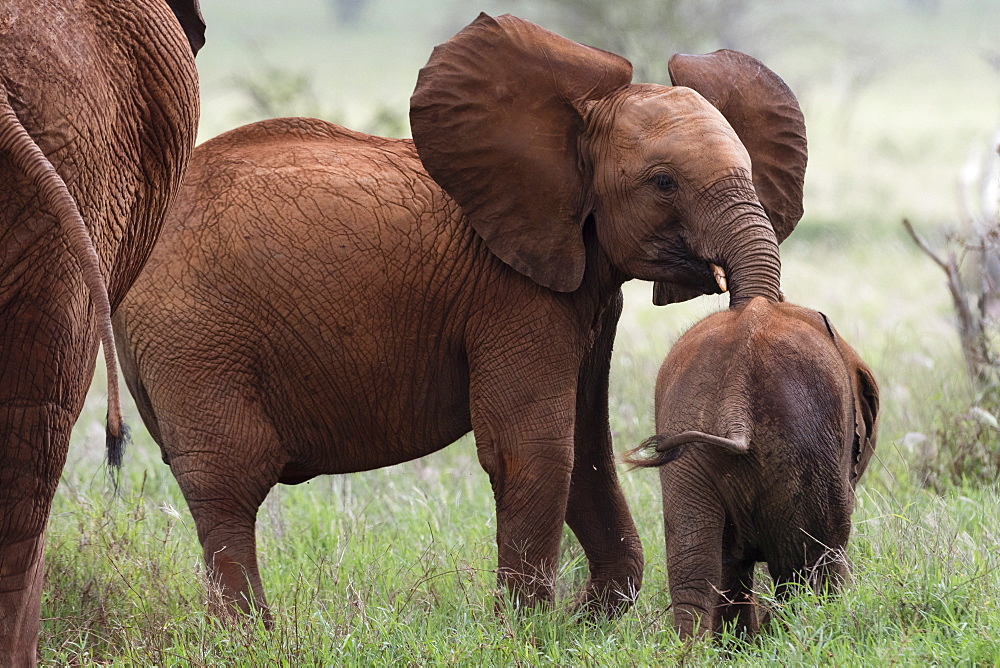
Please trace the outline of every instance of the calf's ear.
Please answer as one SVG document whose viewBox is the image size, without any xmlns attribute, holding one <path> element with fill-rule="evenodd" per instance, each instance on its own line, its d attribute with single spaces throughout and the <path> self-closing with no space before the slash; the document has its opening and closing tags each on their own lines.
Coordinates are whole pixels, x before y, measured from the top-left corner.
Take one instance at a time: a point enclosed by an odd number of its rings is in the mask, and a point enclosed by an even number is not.
<svg viewBox="0 0 1000 668">
<path fill-rule="evenodd" d="M 879 407 L 879 390 L 873 375 L 868 367 L 858 358 L 858 364 L 853 373 L 853 383 L 855 410 L 855 435 L 851 479 L 854 486 L 866 469 L 876 447 Z"/>
<path fill-rule="evenodd" d="M 195 57 L 205 43 L 205 32 L 206 26 L 200 10 L 199 0 L 167 0 L 168 4 L 174 13 L 186 35 Z"/>
<path fill-rule="evenodd" d="M 429 174 L 456 202 L 491 252 L 518 272 L 555 291 L 570 292 L 580 286 L 586 264 L 582 228 L 588 212 L 588 177 L 582 172 L 579 140 L 584 130 L 583 114 L 589 101 L 600 99 L 630 83 L 632 71 L 629 61 L 616 55 L 574 42 L 509 14 L 495 18 L 482 13 L 473 23 L 434 50 L 426 66 L 420 72 L 410 105 L 410 123 L 418 155 Z"/>
</svg>

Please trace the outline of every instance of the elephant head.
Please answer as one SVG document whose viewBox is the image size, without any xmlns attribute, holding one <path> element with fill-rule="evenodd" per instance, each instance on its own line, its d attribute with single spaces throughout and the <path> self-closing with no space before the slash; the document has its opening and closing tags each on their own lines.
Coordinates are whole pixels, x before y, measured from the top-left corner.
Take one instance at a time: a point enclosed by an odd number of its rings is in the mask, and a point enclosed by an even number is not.
<svg viewBox="0 0 1000 668">
<path fill-rule="evenodd" d="M 726 289 L 727 275 L 734 305 L 757 295 L 779 299 L 780 264 L 777 247 L 800 219 L 806 148 L 803 118 L 793 94 L 776 75 L 751 57 L 727 50 L 704 56 L 675 56 L 669 64 L 674 86 L 631 84 L 632 65 L 617 55 L 573 42 L 509 14 L 495 19 L 483 14 L 449 41 L 437 47 L 420 75 L 411 102 L 410 118 L 415 143 L 424 167 L 458 204 L 493 253 L 523 275 L 555 291 L 570 292 L 580 287 L 588 260 L 582 227 L 592 218 L 598 242 L 611 263 L 627 277 L 656 281 L 654 302 L 663 304 Z"/>
</svg>

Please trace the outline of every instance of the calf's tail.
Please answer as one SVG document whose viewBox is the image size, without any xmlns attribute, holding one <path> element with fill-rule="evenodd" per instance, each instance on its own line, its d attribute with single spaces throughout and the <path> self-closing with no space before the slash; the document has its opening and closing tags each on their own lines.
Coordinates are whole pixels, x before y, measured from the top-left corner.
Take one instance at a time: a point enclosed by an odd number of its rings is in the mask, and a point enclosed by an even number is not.
<svg viewBox="0 0 1000 668">
<path fill-rule="evenodd" d="M 645 467 L 659 467 L 673 460 L 680 454 L 679 446 L 695 443 L 704 443 L 722 448 L 727 451 L 737 455 L 746 454 L 749 450 L 749 435 L 744 431 L 740 431 L 730 438 L 717 436 L 694 430 L 682 432 L 673 436 L 668 436 L 660 434 L 650 437 L 637 447 L 624 454 L 624 461 L 634 468 Z"/>
</svg>

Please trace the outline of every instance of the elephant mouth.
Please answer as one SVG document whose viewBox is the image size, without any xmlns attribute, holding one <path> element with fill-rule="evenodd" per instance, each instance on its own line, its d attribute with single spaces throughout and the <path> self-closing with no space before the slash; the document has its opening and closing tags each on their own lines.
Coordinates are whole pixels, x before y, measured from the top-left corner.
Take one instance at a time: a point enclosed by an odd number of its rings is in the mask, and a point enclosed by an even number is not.
<svg viewBox="0 0 1000 668">
<path fill-rule="evenodd" d="M 681 238 L 659 251 L 653 263 L 655 266 L 651 272 L 651 280 L 668 283 L 690 290 L 697 290 L 701 294 L 713 294 L 727 291 L 728 287 L 726 271 L 720 263 L 698 257 Z"/>
<path fill-rule="evenodd" d="M 653 300 L 654 304 L 663 305 L 685 301 L 706 294 L 719 294 L 728 290 L 728 281 L 725 268 L 721 264 L 700 258 L 690 250 L 682 239 L 678 239 L 657 254 Z"/>
</svg>

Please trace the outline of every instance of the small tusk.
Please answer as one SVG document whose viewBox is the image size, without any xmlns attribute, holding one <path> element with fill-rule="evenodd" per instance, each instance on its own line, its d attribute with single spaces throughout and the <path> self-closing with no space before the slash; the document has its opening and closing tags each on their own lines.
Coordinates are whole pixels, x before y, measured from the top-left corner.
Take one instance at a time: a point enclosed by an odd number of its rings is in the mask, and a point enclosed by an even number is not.
<svg viewBox="0 0 1000 668">
<path fill-rule="evenodd" d="M 725 270 L 716 264 L 710 263 L 710 267 L 714 276 L 716 283 L 722 292 L 727 292 L 728 288 Z"/>
</svg>

